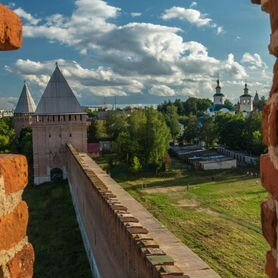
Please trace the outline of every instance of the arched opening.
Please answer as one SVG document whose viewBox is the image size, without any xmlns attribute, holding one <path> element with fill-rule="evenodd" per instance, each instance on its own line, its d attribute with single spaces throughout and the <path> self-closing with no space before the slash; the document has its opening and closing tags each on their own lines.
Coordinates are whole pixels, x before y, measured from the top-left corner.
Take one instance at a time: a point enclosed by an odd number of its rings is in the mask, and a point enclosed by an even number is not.
<svg viewBox="0 0 278 278">
<path fill-rule="evenodd" d="M 55 182 L 63 180 L 63 171 L 59 168 L 53 168 L 50 172 L 50 177 L 52 182 Z"/>
</svg>

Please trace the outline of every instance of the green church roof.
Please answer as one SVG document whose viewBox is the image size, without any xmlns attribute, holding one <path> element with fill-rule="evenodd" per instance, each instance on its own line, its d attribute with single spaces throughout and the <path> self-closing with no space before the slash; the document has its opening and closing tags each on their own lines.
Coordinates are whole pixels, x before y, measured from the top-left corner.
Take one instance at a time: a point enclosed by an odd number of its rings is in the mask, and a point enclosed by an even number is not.
<svg viewBox="0 0 278 278">
<path fill-rule="evenodd" d="M 232 109 L 228 106 L 224 104 L 225 105 L 220 104 L 216 104 L 212 106 L 209 108 L 210 113 L 211 112 L 219 112 L 222 108 L 223 110 L 223 108 L 228 110 L 230 111 L 234 111 L 234 109 Z"/>
</svg>

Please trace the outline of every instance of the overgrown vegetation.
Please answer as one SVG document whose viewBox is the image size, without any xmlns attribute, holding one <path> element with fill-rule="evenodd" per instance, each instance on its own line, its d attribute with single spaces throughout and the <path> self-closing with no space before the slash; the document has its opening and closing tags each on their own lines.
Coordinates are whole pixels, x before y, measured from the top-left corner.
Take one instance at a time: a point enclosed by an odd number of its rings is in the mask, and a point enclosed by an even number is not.
<svg viewBox="0 0 278 278">
<path fill-rule="evenodd" d="M 98 140 L 102 138 L 109 137 L 113 142 L 113 150 L 117 155 L 117 160 L 128 164 L 136 172 L 145 167 L 151 168 L 156 170 L 161 168 L 167 156 L 171 138 L 170 130 L 163 115 L 153 108 L 148 108 L 134 111 L 129 115 L 121 113 L 115 113 L 109 116 L 107 120 L 101 124 L 102 128 L 100 128 L 100 121 L 93 122 L 90 128 L 88 137 L 91 138 L 90 132 L 93 132 Z"/>
<path fill-rule="evenodd" d="M 16 139 L 16 135 L 14 129 L 13 123 L 13 119 L 11 118 L 6 117 L 4 118 L 0 118 L 0 152 L 11 152 L 16 150 L 15 145 Z"/>
<path fill-rule="evenodd" d="M 189 247 L 196 253 L 223 277 L 228 278 L 265 278 L 264 271 L 265 256 L 268 246 L 261 233 L 260 218 L 260 203 L 267 198 L 267 194 L 261 186 L 258 178 L 248 177 L 245 172 L 254 172 L 254 169 L 248 170 L 239 169 L 220 171 L 212 171 L 208 172 L 187 170 L 184 164 L 174 160 L 172 171 L 155 175 L 149 172 L 145 172 L 135 175 L 120 168 L 111 171 L 112 176 L 128 191 Z M 108 166 L 104 159 L 99 159 L 100 164 L 103 168 Z"/>
<path fill-rule="evenodd" d="M 45 184 L 39 187 L 29 186 L 24 193 L 24 198 L 28 203 L 30 215 L 28 234 L 30 242 L 33 244 L 35 251 L 35 270 L 36 277 L 53 278 L 59 278 L 63 277 L 74 278 L 92 278 L 89 265 L 84 248 L 71 199 L 71 197 L 67 183 L 61 182 L 59 183 Z"/>
</svg>

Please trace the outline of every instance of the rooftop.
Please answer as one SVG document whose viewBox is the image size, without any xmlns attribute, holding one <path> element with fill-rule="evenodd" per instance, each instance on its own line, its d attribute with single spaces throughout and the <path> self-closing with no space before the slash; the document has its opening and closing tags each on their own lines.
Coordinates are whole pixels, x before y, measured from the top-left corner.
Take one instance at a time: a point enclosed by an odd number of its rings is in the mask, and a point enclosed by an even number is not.
<svg viewBox="0 0 278 278">
<path fill-rule="evenodd" d="M 70 114 L 79 114 L 83 113 L 82 109 L 78 101 L 73 92 L 62 73 L 56 63 L 56 67 L 44 92 L 38 105 L 37 109 L 35 113 L 41 115 L 49 115 Z"/>
<path fill-rule="evenodd" d="M 15 109 L 14 113 L 19 114 L 34 113 L 36 109 L 36 106 L 33 99 L 29 89 L 25 81 L 24 84 L 22 91 Z"/>
</svg>

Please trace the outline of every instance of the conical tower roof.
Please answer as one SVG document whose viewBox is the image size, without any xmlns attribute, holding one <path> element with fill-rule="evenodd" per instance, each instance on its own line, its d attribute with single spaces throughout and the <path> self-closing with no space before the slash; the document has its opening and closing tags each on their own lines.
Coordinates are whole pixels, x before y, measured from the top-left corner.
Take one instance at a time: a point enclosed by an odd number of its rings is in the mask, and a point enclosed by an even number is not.
<svg viewBox="0 0 278 278">
<path fill-rule="evenodd" d="M 29 89 L 25 81 L 24 84 L 24 85 L 20 96 L 14 112 L 16 114 L 21 114 L 34 113 L 36 109 L 36 106 L 33 99 Z"/>
<path fill-rule="evenodd" d="M 40 100 L 35 113 L 39 115 L 49 115 L 70 114 L 78 114 L 82 113 L 81 107 L 72 90 L 61 72 L 57 63 L 56 67 Z"/>
</svg>

